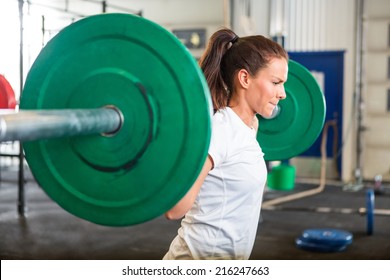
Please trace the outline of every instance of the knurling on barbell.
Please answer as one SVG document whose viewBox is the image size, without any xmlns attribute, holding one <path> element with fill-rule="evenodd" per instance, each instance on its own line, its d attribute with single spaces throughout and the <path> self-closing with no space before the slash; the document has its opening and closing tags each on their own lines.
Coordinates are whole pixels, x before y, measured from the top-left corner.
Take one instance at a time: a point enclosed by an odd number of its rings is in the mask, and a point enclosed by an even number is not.
<svg viewBox="0 0 390 280">
<path fill-rule="evenodd" d="M 94 223 L 111 226 L 123 226 L 141 223 L 159 216 L 176 204 L 190 188 L 198 176 L 207 155 L 211 134 L 211 122 L 212 108 L 209 90 L 204 76 L 196 62 L 184 45 L 170 32 L 153 22 L 137 16 L 126 14 L 102 14 L 88 17 L 69 25 L 60 32 L 42 49 L 27 76 L 20 104 L 20 114 L 31 111 L 72 110 L 101 111 L 101 115 L 110 113 L 110 117 L 92 121 L 82 121 L 95 134 L 81 136 L 67 128 L 70 134 L 54 139 L 43 138 L 23 144 L 28 163 L 35 178 L 49 196 L 68 212 Z M 287 98 L 279 103 L 280 113 L 272 120 L 261 119 L 257 138 L 262 147 L 266 160 L 280 160 L 295 156 L 310 147 L 321 131 L 325 117 L 325 104 L 323 95 L 311 74 L 302 66 L 290 60 L 288 79 L 285 85 Z M 121 127 L 114 133 L 105 133 L 96 127 L 107 119 L 116 119 L 111 127 Z M 114 115 L 110 107 L 120 114 L 120 118 Z M 78 126 L 77 119 L 73 125 Z"/>
</svg>

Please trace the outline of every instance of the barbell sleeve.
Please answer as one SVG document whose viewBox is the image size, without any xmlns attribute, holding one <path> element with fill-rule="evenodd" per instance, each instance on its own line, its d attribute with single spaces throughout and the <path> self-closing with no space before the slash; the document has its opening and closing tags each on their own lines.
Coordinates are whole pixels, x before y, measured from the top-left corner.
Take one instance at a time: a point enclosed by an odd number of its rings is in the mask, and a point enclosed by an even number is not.
<svg viewBox="0 0 390 280">
<path fill-rule="evenodd" d="M 31 110 L 22 110 L 18 112 L 4 114 L 0 112 L 0 142 L 11 141 L 19 141 L 23 142 L 30 141 L 47 139 L 68 137 L 72 136 L 87 135 L 98 133 L 110 135 L 119 130 L 123 122 L 123 118 L 119 110 L 113 107 L 103 107 L 105 108 L 87 109 L 69 109 Z"/>
</svg>

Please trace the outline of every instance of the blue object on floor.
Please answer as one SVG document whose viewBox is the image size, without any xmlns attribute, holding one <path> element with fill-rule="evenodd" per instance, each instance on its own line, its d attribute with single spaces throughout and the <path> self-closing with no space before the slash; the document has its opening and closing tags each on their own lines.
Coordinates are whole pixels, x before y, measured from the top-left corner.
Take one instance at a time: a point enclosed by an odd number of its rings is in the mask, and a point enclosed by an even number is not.
<svg viewBox="0 0 390 280">
<path fill-rule="evenodd" d="M 308 229 L 303 232 L 301 236 L 296 239 L 296 245 L 300 248 L 312 251 L 323 252 L 338 252 L 346 249 L 348 245 L 352 244 L 353 237 L 352 233 L 342 230 L 327 228 L 320 228 L 318 229 Z"/>
</svg>

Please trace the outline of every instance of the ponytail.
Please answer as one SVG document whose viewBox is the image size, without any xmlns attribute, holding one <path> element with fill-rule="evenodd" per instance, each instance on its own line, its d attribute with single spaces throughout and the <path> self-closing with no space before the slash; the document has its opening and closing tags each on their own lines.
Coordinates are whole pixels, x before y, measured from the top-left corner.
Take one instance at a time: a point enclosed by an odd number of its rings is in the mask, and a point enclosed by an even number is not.
<svg viewBox="0 0 390 280">
<path fill-rule="evenodd" d="M 223 29 L 216 32 L 212 35 L 210 39 L 207 47 L 204 53 L 200 59 L 199 64 L 206 78 L 211 93 L 213 105 L 215 110 L 223 108 L 227 106 L 229 98 L 229 91 L 232 89 L 229 89 L 223 79 L 223 75 L 221 71 L 221 62 L 223 57 L 232 45 L 234 43 L 238 40 L 238 36 L 232 31 L 228 29 Z"/>
</svg>

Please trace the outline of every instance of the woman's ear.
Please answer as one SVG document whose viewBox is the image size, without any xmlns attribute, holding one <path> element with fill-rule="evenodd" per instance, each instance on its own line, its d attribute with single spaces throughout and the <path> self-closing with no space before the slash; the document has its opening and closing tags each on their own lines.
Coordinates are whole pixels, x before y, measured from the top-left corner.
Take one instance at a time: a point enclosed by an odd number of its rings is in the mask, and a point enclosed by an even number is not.
<svg viewBox="0 0 390 280">
<path fill-rule="evenodd" d="M 239 84 L 242 88 L 248 88 L 250 80 L 250 76 L 248 72 L 244 69 L 242 69 L 238 71 L 237 76 Z"/>
</svg>

